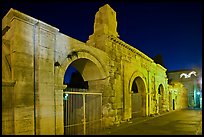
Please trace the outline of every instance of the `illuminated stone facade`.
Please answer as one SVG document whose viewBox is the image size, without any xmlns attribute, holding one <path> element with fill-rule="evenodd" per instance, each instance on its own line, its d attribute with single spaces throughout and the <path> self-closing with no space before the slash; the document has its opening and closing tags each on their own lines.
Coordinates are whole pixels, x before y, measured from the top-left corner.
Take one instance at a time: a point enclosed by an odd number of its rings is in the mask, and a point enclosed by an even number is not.
<svg viewBox="0 0 204 137">
<path fill-rule="evenodd" d="M 116 12 L 108 5 L 103 5 L 95 15 L 94 32 L 85 43 L 60 33 L 58 29 L 39 20 L 35 19 L 16 10 L 12 9 L 6 14 L 2 21 L 2 52 L 2 94 L 3 98 L 2 105 L 2 134 L 64 134 L 63 107 L 63 89 L 67 86 L 63 85 L 65 71 L 70 64 L 77 69 L 88 83 L 89 87 L 88 92 L 98 92 L 102 93 L 103 122 L 105 126 L 109 126 L 120 123 L 122 121 L 127 121 L 134 117 L 143 116 L 148 116 L 168 111 L 170 106 L 169 101 L 168 81 L 165 68 L 156 63 L 142 52 L 121 40 L 117 32 Z"/>
<path fill-rule="evenodd" d="M 187 95 L 188 107 L 191 108 L 198 108 L 202 107 L 202 83 L 200 83 L 202 80 L 202 75 L 200 70 L 198 69 L 193 69 L 191 70 L 183 70 L 171 71 L 167 73 L 170 83 L 168 84 L 172 85 L 171 84 L 176 82 L 177 84 L 178 82 L 181 83 L 185 87 L 187 91 Z"/>
<path fill-rule="evenodd" d="M 182 83 L 178 82 L 171 82 L 171 84 L 169 86 L 169 110 L 183 109 L 187 108 L 188 104 L 188 94 L 187 90 Z"/>
</svg>

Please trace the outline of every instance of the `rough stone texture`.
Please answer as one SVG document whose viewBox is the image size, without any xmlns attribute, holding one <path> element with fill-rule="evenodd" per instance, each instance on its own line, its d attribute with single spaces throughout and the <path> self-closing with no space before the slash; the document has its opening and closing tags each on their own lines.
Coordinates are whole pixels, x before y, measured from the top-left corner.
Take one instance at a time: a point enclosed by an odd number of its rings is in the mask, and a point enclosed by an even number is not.
<svg viewBox="0 0 204 137">
<path fill-rule="evenodd" d="M 2 85 L 2 127 L 3 131 L 2 129 L 2 134 L 7 135 L 11 135 L 15 134 L 14 129 L 14 94 L 13 87 L 15 83 L 13 82 L 3 82 Z"/>
<path fill-rule="evenodd" d="M 178 82 L 172 82 L 170 86 L 169 84 L 169 93 L 170 91 L 169 100 L 169 109 L 172 110 L 173 110 L 173 106 L 175 107 L 174 109 L 183 109 L 187 108 L 188 104 L 188 94 L 187 90 L 182 83 Z M 172 101 L 175 100 L 175 103 Z"/>
<path fill-rule="evenodd" d="M 94 32 L 85 43 L 60 33 L 58 29 L 13 9 L 10 10 L 2 20 L 2 29 L 9 25 L 9 30 L 3 35 L 2 48 L 2 70 L 3 74 L 2 79 L 4 83 L 16 83 L 11 87 L 3 83 L 2 94 L 4 97 L 2 103 L 3 112 L 2 123 L 2 134 L 9 134 L 64 134 L 63 107 L 63 89 L 66 87 L 63 85 L 64 75 L 68 66 L 74 66 L 82 75 L 84 80 L 88 81 L 89 88 L 88 92 L 97 92 L 102 93 L 102 112 L 104 125 L 108 127 L 114 124 L 118 124 L 122 121 L 130 120 L 136 111 L 139 116 L 150 116 L 167 110 L 171 110 L 171 103 L 167 103 L 174 98 L 170 96 L 166 73 L 166 69 L 153 61 L 153 60 L 135 48 L 121 40 L 117 32 L 117 27 L 116 12 L 110 6 L 106 4 L 96 13 L 94 27 Z M 134 84 L 138 86 L 138 96 L 131 91 Z M 142 104 L 139 107 L 135 107 L 138 103 Z M 57 61 L 59 66 L 53 66 Z M 161 93 L 158 92 L 160 86 L 162 90 Z M 181 99 L 186 100 L 178 97 L 177 104 Z M 185 103 L 179 106 L 185 107 Z M 10 104 L 5 104 L 5 102 L 10 102 Z M 12 96 L 11 100 L 8 95 Z M 11 103 L 15 100 L 15 104 Z"/>
</svg>

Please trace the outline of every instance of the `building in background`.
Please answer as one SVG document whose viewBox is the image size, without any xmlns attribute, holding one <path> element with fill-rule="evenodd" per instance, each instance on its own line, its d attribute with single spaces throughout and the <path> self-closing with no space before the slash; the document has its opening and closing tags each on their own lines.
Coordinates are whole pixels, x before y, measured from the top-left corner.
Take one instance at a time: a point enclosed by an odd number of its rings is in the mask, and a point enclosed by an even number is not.
<svg viewBox="0 0 204 137">
<path fill-rule="evenodd" d="M 183 84 L 187 90 L 188 100 L 188 108 L 202 108 L 202 71 L 196 68 L 195 69 L 187 70 L 181 70 L 171 71 L 167 72 L 167 73 L 169 80 L 169 85 L 173 85 L 178 82 Z"/>
<path fill-rule="evenodd" d="M 169 110 L 185 109 L 188 108 L 188 92 L 186 88 L 182 83 L 178 82 L 171 82 L 169 85 Z"/>
</svg>

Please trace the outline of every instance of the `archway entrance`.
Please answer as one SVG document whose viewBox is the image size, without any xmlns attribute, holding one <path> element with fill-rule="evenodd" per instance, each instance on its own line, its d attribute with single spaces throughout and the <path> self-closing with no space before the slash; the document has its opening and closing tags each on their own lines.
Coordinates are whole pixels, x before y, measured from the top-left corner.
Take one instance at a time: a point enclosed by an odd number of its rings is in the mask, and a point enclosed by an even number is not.
<svg viewBox="0 0 204 137">
<path fill-rule="evenodd" d="M 164 88 L 162 84 L 160 84 L 158 88 L 158 99 L 159 109 L 159 113 L 163 112 L 164 110 Z"/>
<path fill-rule="evenodd" d="M 63 103 L 64 109 L 64 135 L 86 134 L 93 134 L 99 130 L 101 129 L 102 117 L 101 106 L 102 108 L 102 98 L 101 87 L 97 87 L 99 83 L 103 83 L 101 75 L 99 70 L 95 63 L 87 59 L 83 58 L 79 58 L 71 63 L 68 67 L 65 73 L 64 80 L 64 84 L 68 85 L 67 86 L 65 90 L 64 88 L 63 100 L 64 99 Z"/>
<path fill-rule="evenodd" d="M 145 116 L 146 104 L 145 90 L 145 86 L 144 82 L 141 77 L 140 78 L 139 76 L 135 78 L 132 84 L 132 89 L 131 87 L 132 95 L 132 118 L 138 117 L 141 116 Z"/>
<path fill-rule="evenodd" d="M 174 98 L 172 103 L 173 107 L 173 110 L 175 110 L 175 100 Z"/>
</svg>

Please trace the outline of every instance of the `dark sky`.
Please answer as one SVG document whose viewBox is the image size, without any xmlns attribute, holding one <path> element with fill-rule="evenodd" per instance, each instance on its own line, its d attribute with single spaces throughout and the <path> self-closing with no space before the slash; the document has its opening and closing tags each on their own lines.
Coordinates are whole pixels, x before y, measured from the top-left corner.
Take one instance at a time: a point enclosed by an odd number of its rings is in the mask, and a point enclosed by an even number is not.
<svg viewBox="0 0 204 137">
<path fill-rule="evenodd" d="M 202 26 L 202 3 L 185 2 L 163 3 L 158 3 L 154 2 L 150 3 L 126 2 L 109 2 L 108 4 L 116 11 L 118 26 L 117 30 L 120 36 L 120 39 L 132 46 L 138 49 L 151 58 L 152 58 L 158 54 L 162 55 L 164 64 L 168 71 L 184 69 L 191 69 L 195 67 L 202 67 Z M 6 14 L 11 7 L 37 19 L 45 22 L 59 29 L 64 34 L 84 42 L 88 40 L 89 35 L 93 33 L 94 18 L 96 13 L 100 7 L 106 4 L 105 2 L 55 2 L 21 3 L 11 3 L 2 3 L 2 17 Z"/>
</svg>

